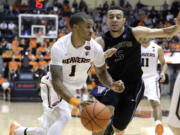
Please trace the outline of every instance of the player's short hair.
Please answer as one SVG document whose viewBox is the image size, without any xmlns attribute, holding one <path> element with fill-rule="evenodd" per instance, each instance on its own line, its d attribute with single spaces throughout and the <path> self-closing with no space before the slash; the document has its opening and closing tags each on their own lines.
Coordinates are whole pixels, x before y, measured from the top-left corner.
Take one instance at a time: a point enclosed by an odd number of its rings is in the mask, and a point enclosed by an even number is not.
<svg viewBox="0 0 180 135">
<path fill-rule="evenodd" d="M 80 12 L 73 14 L 70 19 L 70 26 L 72 29 L 74 24 L 78 24 L 83 22 L 88 19 L 92 19 L 92 17 L 84 12 Z"/>
<path fill-rule="evenodd" d="M 124 13 L 122 14 L 126 14 L 127 11 L 123 8 L 119 6 L 112 6 L 108 9 L 107 14 L 109 10 L 120 10 Z"/>
</svg>

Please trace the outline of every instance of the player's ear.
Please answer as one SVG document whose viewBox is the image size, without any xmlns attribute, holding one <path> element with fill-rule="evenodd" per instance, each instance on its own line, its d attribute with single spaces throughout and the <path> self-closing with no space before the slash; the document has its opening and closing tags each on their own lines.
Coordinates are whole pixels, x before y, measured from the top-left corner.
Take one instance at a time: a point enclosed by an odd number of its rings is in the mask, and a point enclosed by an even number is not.
<svg viewBox="0 0 180 135">
<path fill-rule="evenodd" d="M 123 22 L 125 23 L 126 22 L 126 18 L 123 18 Z"/>
<path fill-rule="evenodd" d="M 78 24 L 74 24 L 73 27 L 73 29 L 77 30 L 79 27 L 79 25 Z"/>
</svg>

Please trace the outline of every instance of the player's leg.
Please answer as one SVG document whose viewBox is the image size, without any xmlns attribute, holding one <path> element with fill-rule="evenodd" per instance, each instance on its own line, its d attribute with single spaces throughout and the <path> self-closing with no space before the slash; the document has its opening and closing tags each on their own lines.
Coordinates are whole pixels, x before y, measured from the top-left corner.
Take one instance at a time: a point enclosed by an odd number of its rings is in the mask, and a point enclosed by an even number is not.
<svg viewBox="0 0 180 135">
<path fill-rule="evenodd" d="M 153 109 L 153 113 L 154 119 L 155 121 L 159 120 L 162 121 L 162 113 L 160 103 L 156 101 L 152 100 L 150 100 L 150 103 Z"/>
<path fill-rule="evenodd" d="M 10 131 L 9 135 L 46 135 L 45 132 L 46 131 L 42 128 L 38 127 L 32 128 L 28 128 L 24 127 L 19 124 L 15 122 L 13 123 L 12 123 L 10 127 Z"/>
<path fill-rule="evenodd" d="M 158 135 L 162 135 L 164 131 L 164 129 L 162 123 L 162 112 L 160 104 L 160 91 L 158 79 L 155 75 L 155 77 L 148 78 L 144 80 L 145 82 L 145 92 L 144 94 L 148 99 L 149 100 L 153 110 L 153 114 L 155 122 L 155 133 Z"/>
<path fill-rule="evenodd" d="M 54 122 L 50 127 L 47 132 L 47 135 L 61 135 L 66 125 L 69 121 L 71 118 L 71 110 L 68 103 L 66 101 L 62 100 L 55 109 L 57 110 L 55 111 L 59 113 L 57 113 L 55 118 L 56 118 Z"/>
<path fill-rule="evenodd" d="M 160 105 L 160 103 L 156 101 L 152 100 L 150 100 L 150 103 L 153 109 L 153 114 L 155 122 L 155 133 L 158 135 L 162 135 L 164 131 L 164 129 L 162 123 L 162 113 Z"/>
<path fill-rule="evenodd" d="M 143 96 L 144 90 L 144 86 L 142 82 L 140 80 L 139 82 L 130 84 L 124 84 L 126 85 L 126 89 L 127 93 L 122 93 L 121 97 L 118 97 L 124 99 L 120 101 L 118 105 L 118 107 L 117 105 L 114 112 L 114 116 L 112 120 L 112 126 L 115 133 L 115 135 L 122 135 L 124 132 L 129 123 L 132 119 L 135 111 L 140 101 Z M 104 135 L 109 135 L 109 134 L 105 132 Z"/>
</svg>

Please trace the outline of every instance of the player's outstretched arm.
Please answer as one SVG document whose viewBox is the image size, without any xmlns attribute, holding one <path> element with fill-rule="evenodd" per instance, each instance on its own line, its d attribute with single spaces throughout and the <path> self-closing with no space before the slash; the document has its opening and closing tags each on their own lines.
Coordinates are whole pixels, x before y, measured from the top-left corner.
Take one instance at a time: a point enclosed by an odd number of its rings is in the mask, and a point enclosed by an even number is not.
<svg viewBox="0 0 180 135">
<path fill-rule="evenodd" d="M 180 32 L 180 11 L 178 15 L 176 19 L 175 17 L 175 24 L 177 24 L 169 27 L 163 28 L 156 29 L 158 28 L 153 28 L 153 29 L 151 28 L 139 26 L 138 27 L 134 27 L 132 30 L 135 37 L 139 42 L 140 37 L 141 38 L 170 38 L 174 36 L 178 33 Z"/>
<path fill-rule="evenodd" d="M 104 65 L 100 67 L 95 67 L 96 74 L 99 80 L 107 87 L 111 89 L 116 92 L 121 93 L 123 92 L 125 88 L 124 84 L 121 80 L 117 81 L 114 82 L 112 79 L 112 78 L 106 69 L 105 65 Z"/>
</svg>

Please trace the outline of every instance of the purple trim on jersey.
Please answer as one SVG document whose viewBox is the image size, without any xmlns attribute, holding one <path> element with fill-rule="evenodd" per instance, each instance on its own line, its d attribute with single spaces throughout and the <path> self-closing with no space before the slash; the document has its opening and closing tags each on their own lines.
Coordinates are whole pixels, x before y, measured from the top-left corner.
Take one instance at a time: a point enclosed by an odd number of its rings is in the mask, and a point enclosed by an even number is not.
<svg viewBox="0 0 180 135">
<path fill-rule="evenodd" d="M 156 82 L 156 93 L 158 98 L 160 98 L 160 92 L 158 87 L 159 87 L 158 83 L 159 84 L 157 80 Z"/>
<path fill-rule="evenodd" d="M 106 87 L 102 84 L 97 85 L 93 90 L 92 90 L 90 94 L 94 96 L 104 96 L 110 89 Z"/>
</svg>

